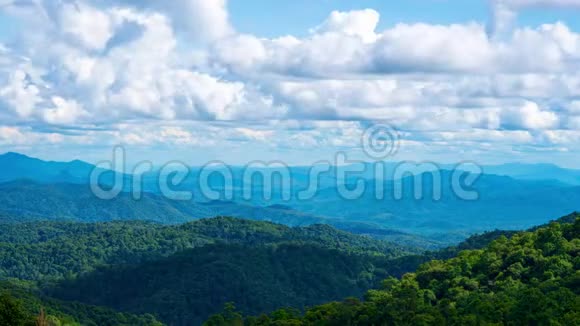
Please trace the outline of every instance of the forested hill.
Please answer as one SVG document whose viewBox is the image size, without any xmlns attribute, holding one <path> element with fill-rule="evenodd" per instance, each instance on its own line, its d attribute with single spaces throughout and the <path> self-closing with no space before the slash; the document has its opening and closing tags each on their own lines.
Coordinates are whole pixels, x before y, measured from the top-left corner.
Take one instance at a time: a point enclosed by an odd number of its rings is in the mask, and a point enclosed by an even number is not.
<svg viewBox="0 0 580 326">
<path fill-rule="evenodd" d="M 388 260 L 370 255 L 363 255 L 323 248 L 314 244 L 299 244 L 285 243 L 277 245 L 253 246 L 234 244 L 216 244 L 184 251 L 166 258 L 134 265 L 116 266 L 101 269 L 73 280 L 61 282 L 54 288 L 47 289 L 47 293 L 62 300 L 82 302 L 86 304 L 104 306 L 135 314 L 152 313 L 170 325 L 199 325 L 212 314 L 220 311 L 226 302 L 236 302 L 241 309 L 253 314 L 271 311 L 280 307 L 292 307 L 301 309 L 330 300 L 338 300 L 347 296 L 361 296 L 367 290 L 376 286 L 388 275 L 381 267 L 387 264 Z"/>
<path fill-rule="evenodd" d="M 232 305 L 228 305 L 224 313 L 212 317 L 206 322 L 207 326 L 224 325 L 429 325 L 577 325 L 580 318 L 580 220 L 576 214 L 563 218 L 563 222 L 576 218 L 572 224 L 555 222 L 531 231 L 516 233 L 509 239 L 503 235 L 481 250 L 466 250 L 459 253 L 457 257 L 445 260 L 434 260 L 421 265 L 416 272 L 407 274 L 400 279 L 389 278 L 384 281 L 381 289 L 368 291 L 363 302 L 355 299 L 329 303 L 308 309 L 304 315 L 291 310 L 280 310 L 266 316 L 244 318 Z"/>
<path fill-rule="evenodd" d="M 0 281 L 0 325 L 7 326 L 98 326 L 106 325 L 125 326 L 163 326 L 152 314 L 136 315 L 118 312 L 109 308 L 99 307 L 70 302 L 66 302 L 46 297 L 40 293 L 33 285 L 22 282 L 8 281 Z"/>
<path fill-rule="evenodd" d="M 348 296 L 359 296 L 379 283 L 387 274 L 383 267 L 387 266 L 390 259 L 409 253 L 406 249 L 391 243 L 349 233 L 324 225 L 293 228 L 277 224 L 224 217 L 200 220 L 180 225 L 164 225 L 140 221 L 97 223 L 50 222 L 6 223 L 0 226 L 0 278 L 36 281 L 39 289 L 32 291 L 32 295 L 59 298 L 68 302 L 75 301 L 139 315 L 153 313 L 166 323 L 178 325 L 197 325 L 210 315 L 219 311 L 226 302 L 235 301 L 254 314 L 272 310 L 280 306 L 304 307 Z"/>
<path fill-rule="evenodd" d="M 228 217 L 220 217 L 200 220 L 180 225 L 163 225 L 141 221 L 96 223 L 50 222 L 8 223 L 0 224 L 0 277 L 12 277 L 30 280 L 39 280 L 49 278 L 71 277 L 94 270 L 99 265 L 135 264 L 168 256 L 184 250 L 222 242 L 227 244 L 260 245 L 270 245 L 282 243 L 313 243 L 323 248 L 340 250 L 344 252 L 391 258 L 410 253 L 411 248 L 402 247 L 395 244 L 349 233 L 324 225 L 316 225 L 305 227 L 290 227 L 267 222 L 252 221 Z"/>
<path fill-rule="evenodd" d="M 47 221 L 102 222 L 119 221 L 152 221 L 164 224 L 174 224 L 185 223 L 193 220 L 218 216 L 231 216 L 260 221 L 267 221 L 292 226 L 304 226 L 318 224 L 327 224 L 352 233 L 367 234 L 374 237 L 424 249 L 433 249 L 441 247 L 441 243 L 418 236 L 383 228 L 371 223 L 352 222 L 318 216 L 297 211 L 289 207 L 279 206 L 263 207 L 225 201 L 199 202 L 195 201 L 171 200 L 160 195 L 151 193 L 144 193 L 141 199 L 135 200 L 130 193 L 122 193 L 114 200 L 101 200 L 94 195 L 88 185 L 83 185 L 66 183 L 44 184 L 31 181 L 20 180 L 0 184 L 0 222 Z"/>
<path fill-rule="evenodd" d="M 200 220 L 180 225 L 167 225 L 138 221 L 98 223 L 82 223 L 49 221 L 22 223 L 7 222 L 0 225 L 0 280 L 0 292 L 10 293 L 2 297 L 12 308 L 15 297 L 24 301 L 23 318 L 29 322 L 44 307 L 51 318 L 79 322 L 84 325 L 155 325 L 160 321 L 170 325 L 199 325 L 211 315 L 219 312 L 226 303 L 233 301 L 244 314 L 257 315 L 285 307 L 299 309 L 279 311 L 271 315 L 258 317 L 262 324 L 249 317 L 245 322 L 249 325 L 379 325 L 388 320 L 438 325 L 444 322 L 459 324 L 495 322 L 526 324 L 551 318 L 564 326 L 579 316 L 572 314 L 578 310 L 578 273 L 579 229 L 578 214 L 572 214 L 554 223 L 524 232 L 496 231 L 472 237 L 455 248 L 423 255 L 409 255 L 408 249 L 386 242 L 337 230 L 325 225 L 296 227 L 225 217 Z M 211 319 L 210 325 L 233 325 L 244 319 L 229 305 L 228 311 Z M 536 306 L 527 307 L 522 295 L 533 298 L 549 309 L 544 315 L 538 315 Z M 329 304 L 323 303 L 348 297 L 365 298 L 361 303 L 355 299 Z M 414 270 L 400 280 L 388 277 L 397 277 Z M 372 288 L 380 288 L 383 279 L 383 288 L 364 293 Z"/>
</svg>

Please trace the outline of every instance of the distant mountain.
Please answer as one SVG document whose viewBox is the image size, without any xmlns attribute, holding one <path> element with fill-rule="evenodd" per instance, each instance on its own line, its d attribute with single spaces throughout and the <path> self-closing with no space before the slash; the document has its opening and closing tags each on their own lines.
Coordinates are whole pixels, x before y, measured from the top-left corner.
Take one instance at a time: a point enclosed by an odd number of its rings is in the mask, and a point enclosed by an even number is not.
<svg viewBox="0 0 580 326">
<path fill-rule="evenodd" d="M 0 155 L 0 183 L 21 180 L 27 180 L 39 183 L 60 183 L 89 184 L 91 174 L 94 170 L 100 172 L 99 183 L 106 185 L 111 185 L 115 176 L 113 171 L 101 169 L 89 163 L 78 160 L 67 162 L 44 161 L 39 159 L 16 153 L 11 152 Z M 124 180 L 130 180 L 130 176 L 123 175 Z"/>
<path fill-rule="evenodd" d="M 410 233 L 446 238 L 455 237 L 459 240 L 470 234 L 495 229 L 518 230 L 547 222 L 546 216 L 560 216 L 580 209 L 580 187 L 568 186 L 558 182 L 546 181 L 518 180 L 510 177 L 493 175 L 482 175 L 467 190 L 477 193 L 478 197 L 471 200 L 462 199 L 452 185 L 452 171 L 440 171 L 441 187 L 435 182 L 432 174 L 428 173 L 414 177 L 406 177 L 399 183 L 388 181 L 367 181 L 366 186 L 367 191 L 355 200 L 344 200 L 337 188 L 329 188 L 321 190 L 311 199 L 307 201 L 294 200 L 288 204 L 300 211 L 323 216 L 331 216 L 352 222 L 357 221 L 377 224 L 387 228 L 395 229 Z M 377 183 L 385 195 L 377 200 L 376 192 Z M 421 191 L 419 199 L 414 198 L 417 180 Z M 441 199 L 436 199 L 433 195 L 434 187 L 441 191 Z M 394 197 L 395 189 L 401 190 L 401 198 Z"/>
<path fill-rule="evenodd" d="M 0 156 L 0 182 L 11 181 L 21 179 L 25 179 L 48 183 L 57 182 L 86 183 L 94 166 L 78 160 L 69 162 L 49 162 L 19 154 L 10 152 Z"/>
<path fill-rule="evenodd" d="M 121 220 L 146 220 L 167 223 L 179 223 L 189 221 L 193 219 L 211 216 L 211 211 L 200 206 L 184 202 L 172 201 L 150 194 L 144 194 L 141 200 L 134 200 L 130 194 L 124 193 L 112 200 L 101 200 L 92 193 L 89 186 L 85 184 L 80 185 L 67 183 L 43 184 L 30 181 L 16 181 L 0 184 L 0 214 L 7 216 L 17 216 L 21 220 L 65 220 L 91 222 Z"/>
<path fill-rule="evenodd" d="M 88 183 L 91 171 L 97 167 L 89 163 L 77 160 L 66 162 L 45 161 L 20 154 L 11 152 L 0 155 L 0 182 L 4 182 L 25 179 L 46 183 L 62 182 L 77 183 Z M 520 180 L 551 180 L 570 185 L 580 185 L 580 170 L 563 168 L 552 164 L 537 164 L 510 163 L 499 165 L 482 165 L 485 174 L 492 175 L 508 176 Z M 353 183 L 360 179 L 367 180 L 373 180 L 377 178 L 375 169 L 383 170 L 384 180 L 392 180 L 402 177 L 395 174 L 401 167 L 399 162 L 381 162 L 379 163 L 360 163 L 344 166 L 334 167 L 319 174 L 317 182 L 320 188 L 329 188 L 336 187 L 337 183 L 342 184 Z M 250 173 L 258 171 L 269 173 L 277 170 L 276 168 L 260 167 L 246 168 L 239 166 L 230 166 L 225 172 L 232 175 L 234 189 L 239 190 L 250 186 L 261 192 L 265 182 L 259 178 L 253 179 L 251 184 L 244 184 L 244 173 Z M 305 189 L 310 184 L 311 174 L 313 170 L 313 166 L 291 166 L 289 170 L 294 189 Z M 405 171 L 417 175 L 434 170 L 451 170 L 455 166 L 448 164 L 433 165 L 427 164 L 404 164 Z M 190 174 L 183 182 L 182 188 L 199 190 L 199 167 L 190 167 Z M 159 169 L 143 174 L 145 186 L 148 191 L 158 192 L 158 183 Z M 208 181 L 212 186 L 218 188 L 223 187 L 223 182 L 218 176 L 211 176 Z M 224 172 L 223 167 L 217 167 L 212 170 Z M 274 186 L 278 186 L 280 181 L 274 180 Z M 352 172 L 353 169 L 361 171 Z M 111 177 L 104 175 L 105 179 Z"/>
<path fill-rule="evenodd" d="M 16 222 L 41 220 L 63 220 L 85 222 L 130 221 L 134 220 L 151 221 L 166 224 L 174 224 L 218 216 L 230 216 L 278 223 L 290 226 L 305 226 L 317 224 L 329 224 L 346 231 L 372 236 L 376 238 L 395 242 L 414 248 L 433 249 L 443 246 L 443 242 L 434 241 L 417 236 L 384 228 L 370 223 L 352 222 L 318 216 L 313 214 L 300 212 L 285 206 L 263 207 L 225 201 L 200 202 L 171 200 L 156 194 L 144 193 L 141 199 L 135 201 L 130 193 L 123 193 L 113 200 L 102 200 L 94 196 L 89 185 L 60 183 L 54 184 L 42 184 L 29 181 L 16 181 L 0 184 L 0 221 L 11 221 Z"/>
<path fill-rule="evenodd" d="M 550 164 L 532 164 L 510 163 L 512 164 L 507 164 L 491 166 L 484 166 L 484 172 L 488 174 L 492 174 L 509 176 L 517 179 L 528 180 L 555 180 L 566 184 L 580 186 L 580 170 L 568 169 L 562 168 L 556 165 Z"/>
<path fill-rule="evenodd" d="M 15 179 L 6 186 L 0 186 L 0 216 L 98 221 L 142 219 L 168 223 L 178 223 L 200 218 L 221 215 L 244 217 L 259 220 L 267 220 L 290 225 L 330 224 L 339 228 L 380 238 L 413 243 L 416 239 L 408 234 L 418 234 L 430 238 L 434 243 L 424 242 L 424 248 L 434 247 L 438 243 L 454 244 L 473 233 L 496 229 L 522 229 L 546 222 L 544 217 L 562 215 L 580 208 L 580 186 L 570 186 L 577 171 L 564 169 L 549 165 L 507 165 L 485 168 L 485 172 L 472 187 L 481 196 L 476 200 L 464 200 L 455 195 L 451 186 L 451 171 L 439 170 L 442 177 L 442 197 L 439 201 L 430 199 L 434 183 L 429 173 L 420 174 L 420 167 L 413 171 L 417 176 L 405 176 L 402 180 L 405 195 L 401 200 L 393 197 L 395 182 L 387 177 L 375 181 L 369 172 L 375 164 L 362 164 L 368 168 L 362 175 L 368 191 L 355 200 L 345 199 L 339 195 L 337 183 L 344 182 L 347 187 L 355 186 L 354 179 L 337 180 L 337 171 L 331 171 L 322 177 L 319 191 L 308 200 L 297 199 L 296 193 L 308 187 L 310 167 L 291 167 L 292 188 L 280 190 L 275 182 L 271 200 L 263 197 L 264 183 L 259 179 L 250 185 L 244 184 L 244 169 L 232 167 L 234 203 L 228 198 L 216 201 L 208 201 L 200 194 L 198 169 L 192 169 L 190 176 L 176 190 L 192 190 L 195 200 L 190 202 L 168 200 L 160 195 L 158 176 L 155 171 L 144 175 L 144 187 L 147 192 L 141 202 L 132 200 L 128 194 L 123 194 L 114 200 L 106 202 L 98 201 L 88 191 L 87 180 L 82 181 L 93 167 L 89 164 L 77 161 L 67 163 L 47 162 L 11 153 L 0 156 L 3 179 Z M 423 179 L 423 198 L 414 199 L 415 182 L 417 178 Z M 213 189 L 227 189 L 218 174 L 209 179 Z M 383 191 L 386 197 L 379 200 L 375 198 L 376 183 Z M 18 183 L 24 178 L 35 181 L 23 188 Z M 384 166 L 392 170 L 397 163 L 390 162 Z M 288 192 L 293 196 L 289 202 L 283 198 Z M 242 195 L 249 191 L 251 199 L 246 200 Z M 34 182 L 44 184 L 47 188 L 33 186 Z M 67 186 L 63 183 L 76 183 L 78 187 Z M 101 180 L 106 185 L 112 175 Z M 130 188 L 131 182 L 126 182 L 124 188 Z M 505 173 L 505 177 L 490 172 Z M 397 235 L 393 230 L 404 231 Z M 126 181 L 132 177 L 125 175 Z"/>
</svg>

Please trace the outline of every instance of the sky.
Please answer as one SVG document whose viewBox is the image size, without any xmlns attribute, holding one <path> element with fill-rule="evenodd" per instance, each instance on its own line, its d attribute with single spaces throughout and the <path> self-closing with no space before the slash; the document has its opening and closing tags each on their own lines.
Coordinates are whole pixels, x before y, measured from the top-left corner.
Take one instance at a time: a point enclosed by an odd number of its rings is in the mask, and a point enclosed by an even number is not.
<svg viewBox="0 0 580 326">
<path fill-rule="evenodd" d="M 383 126 L 392 147 L 382 159 L 457 163 L 471 160 L 485 165 L 509 162 L 551 163 L 580 169 L 580 43 L 580 0 L 421 0 L 399 1 L 363 0 L 277 1 L 255 0 L 0 0 L 0 152 L 13 151 L 52 160 L 83 160 L 94 162 L 110 159 L 114 146 L 123 146 L 130 161 L 149 160 L 159 164 L 178 159 L 195 166 L 218 160 L 237 165 L 259 160 L 305 165 L 332 159 L 341 151 L 354 160 L 377 160 L 364 147 L 369 128 Z"/>
</svg>

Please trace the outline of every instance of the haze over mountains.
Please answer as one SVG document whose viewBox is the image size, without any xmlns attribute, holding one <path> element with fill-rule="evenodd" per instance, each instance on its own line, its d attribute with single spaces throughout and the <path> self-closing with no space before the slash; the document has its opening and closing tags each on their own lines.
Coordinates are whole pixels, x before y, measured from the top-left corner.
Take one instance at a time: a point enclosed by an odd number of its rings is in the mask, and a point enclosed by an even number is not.
<svg viewBox="0 0 580 326">
<path fill-rule="evenodd" d="M 13 152 L 9 152 L 0 155 L 0 182 L 22 179 L 25 179 L 48 183 L 53 182 L 69 182 L 84 183 L 88 182 L 91 172 L 95 169 L 95 165 L 79 160 L 75 160 L 67 162 L 47 161 Z M 580 170 L 563 168 L 553 164 L 535 164 L 512 163 L 499 165 L 487 165 L 481 166 L 484 173 L 511 177 L 515 179 L 530 180 L 550 180 L 572 185 L 580 185 Z M 297 166 L 289 168 L 294 182 L 298 185 L 303 185 L 309 182 L 311 167 Z M 326 173 L 321 173 L 319 183 L 322 188 L 336 184 L 337 172 L 341 167 L 335 168 Z M 354 173 L 353 178 L 361 178 L 370 179 L 374 178 L 373 171 L 373 163 L 366 163 L 363 172 Z M 385 179 L 391 179 L 393 172 L 399 163 L 395 162 L 385 162 Z M 431 170 L 433 166 L 419 164 L 413 172 L 417 174 Z M 244 172 L 242 167 L 231 166 L 235 178 L 241 179 L 240 171 Z M 452 170 L 455 166 L 447 164 L 440 164 L 440 170 Z M 193 178 L 200 168 L 191 167 Z M 347 177 L 343 182 L 349 182 Z M 152 176 L 156 172 L 148 174 Z"/>
<path fill-rule="evenodd" d="M 485 173 L 509 176 L 517 179 L 528 180 L 553 180 L 572 185 L 580 185 L 580 170 L 574 169 L 565 169 L 553 164 L 529 164 L 513 163 L 511 164 L 507 164 L 484 167 Z"/>
<path fill-rule="evenodd" d="M 432 173 L 426 172 L 415 177 L 406 175 L 400 182 L 394 182 L 387 177 L 377 181 L 369 171 L 337 181 L 337 169 L 319 177 L 319 188 L 313 196 L 305 201 L 294 196 L 309 185 L 309 167 L 291 167 L 292 188 L 283 190 L 275 177 L 271 199 L 264 199 L 264 180 L 258 178 L 251 186 L 249 199 L 243 196 L 247 190 L 241 167 L 233 167 L 233 198 L 225 200 L 208 200 L 199 193 L 197 169 L 193 168 L 191 173 L 175 190 L 193 190 L 193 200 L 172 200 L 161 195 L 155 173 L 145 174 L 143 198 L 135 201 L 130 193 L 122 193 L 111 201 L 100 200 L 93 195 L 88 186 L 90 173 L 95 167 L 82 161 L 62 162 L 48 162 L 14 153 L 0 155 L 0 180 L 4 182 L 1 188 L 0 214 L 33 219 L 65 219 L 91 222 L 100 221 L 141 219 L 167 223 L 180 223 L 202 218 L 224 215 L 272 221 L 292 226 L 324 223 L 348 230 L 392 238 L 405 234 L 397 231 L 428 237 L 433 240 L 455 242 L 472 233 L 496 229 L 522 229 L 545 222 L 547 216 L 561 216 L 580 208 L 580 187 L 574 184 L 578 171 L 547 165 L 525 165 L 519 164 L 484 167 L 484 173 L 466 189 L 477 194 L 477 200 L 463 200 L 451 186 L 452 172 L 448 170 L 439 170 L 441 199 L 433 198 L 433 190 L 439 186 Z M 355 199 L 345 199 L 337 188 L 343 185 L 352 189 L 358 180 L 364 181 L 366 191 Z M 225 184 L 219 177 L 209 179 L 212 189 L 223 191 Z M 421 198 L 415 198 L 416 180 L 420 180 Z M 125 190 L 131 190 L 131 176 L 125 175 Z M 402 198 L 394 198 L 397 184 L 402 190 Z M 106 183 L 113 179 L 110 170 L 102 179 Z M 383 198 L 376 198 L 377 185 L 384 194 Z M 290 192 L 291 197 L 287 201 L 282 190 Z M 387 163 L 387 169 L 395 163 Z"/>
</svg>

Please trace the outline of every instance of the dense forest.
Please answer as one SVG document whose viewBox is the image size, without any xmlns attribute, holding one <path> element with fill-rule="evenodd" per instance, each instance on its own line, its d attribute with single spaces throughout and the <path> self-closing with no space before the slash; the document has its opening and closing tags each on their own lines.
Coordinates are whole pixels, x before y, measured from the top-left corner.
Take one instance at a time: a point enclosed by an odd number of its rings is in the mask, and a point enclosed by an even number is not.
<svg viewBox="0 0 580 326">
<path fill-rule="evenodd" d="M 381 267 L 387 260 L 367 255 L 350 254 L 336 250 L 322 248 L 313 244 L 286 244 L 259 246 L 217 244 L 185 251 L 164 259 L 142 264 L 102 269 L 75 280 L 59 283 L 55 289 L 49 289 L 52 296 L 69 301 L 78 301 L 93 305 L 106 306 L 119 310 L 140 314 L 149 312 L 154 313 L 163 321 L 173 325 L 199 324 L 211 314 L 218 312 L 225 303 L 233 301 L 244 311 L 255 314 L 274 310 L 285 305 L 301 309 L 330 300 L 338 300 L 348 296 L 361 296 L 367 290 L 376 286 L 388 275 Z"/>
<path fill-rule="evenodd" d="M 351 234 L 325 225 L 294 227 L 227 217 L 205 219 L 178 225 L 165 225 L 152 222 L 126 221 L 91 223 L 41 221 L 21 223 L 3 222 L 0 228 L 0 325 L 33 325 L 38 318 L 50 321 L 49 325 L 157 325 L 161 322 L 170 325 L 200 325 L 207 319 L 207 325 L 286 325 L 479 324 L 542 324 L 549 318 L 554 324 L 569 325 L 579 317 L 579 214 L 572 214 L 554 222 L 522 232 L 498 230 L 472 236 L 456 246 L 437 251 L 425 252 L 364 236 Z M 19 320 L 19 323 L 7 323 L 2 320 Z"/>
<path fill-rule="evenodd" d="M 50 221 L 18 223 L 7 222 L 0 225 L 0 278 L 27 280 L 36 286 L 32 294 L 81 302 L 140 314 L 154 313 L 165 322 L 173 324 L 199 324 L 210 315 L 219 311 L 226 301 L 236 301 L 249 312 L 258 313 L 272 310 L 282 306 L 304 307 L 349 296 L 359 296 L 389 274 L 380 266 L 387 266 L 390 260 L 408 255 L 416 250 L 364 236 L 355 235 L 324 225 L 314 225 L 306 227 L 289 227 L 277 224 L 226 217 L 218 217 L 177 225 L 165 225 L 141 221 L 98 223 L 83 223 Z"/>
<path fill-rule="evenodd" d="M 384 280 L 380 289 L 368 291 L 362 300 L 351 298 L 310 308 L 303 314 L 291 309 L 278 310 L 270 314 L 256 317 L 243 317 L 232 304 L 226 305 L 223 313 L 213 316 L 206 322 L 206 326 L 223 325 L 446 325 L 580 325 L 580 220 L 576 214 L 576 220 L 571 224 L 554 222 L 549 225 L 531 231 L 514 234 L 509 239 L 503 234 L 483 249 L 460 251 L 456 257 L 445 260 L 432 260 L 420 266 L 415 272 L 406 274 L 400 279 L 390 277 Z"/>
<path fill-rule="evenodd" d="M 11 326 L 78 326 L 82 325 L 93 326 L 109 325 L 130 326 L 159 326 L 164 325 L 151 314 L 135 315 L 128 313 L 121 313 L 108 308 L 91 306 L 72 302 L 67 302 L 46 297 L 32 284 L 11 280 L 13 281 L 0 281 L 0 325 Z"/>
<path fill-rule="evenodd" d="M 95 223 L 91 224 L 66 222 L 50 222 L 10 223 L 0 224 L 0 277 L 9 277 L 30 280 L 38 280 L 70 278 L 89 272 L 100 266 L 127 264 L 136 264 L 169 256 L 184 250 L 221 242 L 230 244 L 261 245 L 288 243 L 314 243 L 322 248 L 335 249 L 345 252 L 390 258 L 398 257 L 413 252 L 411 248 L 402 247 L 388 242 L 351 234 L 325 225 L 315 225 L 307 227 L 291 227 L 265 222 L 258 222 L 226 217 L 204 219 L 180 225 L 160 225 L 155 223 L 134 221 L 130 222 Z"/>
</svg>

